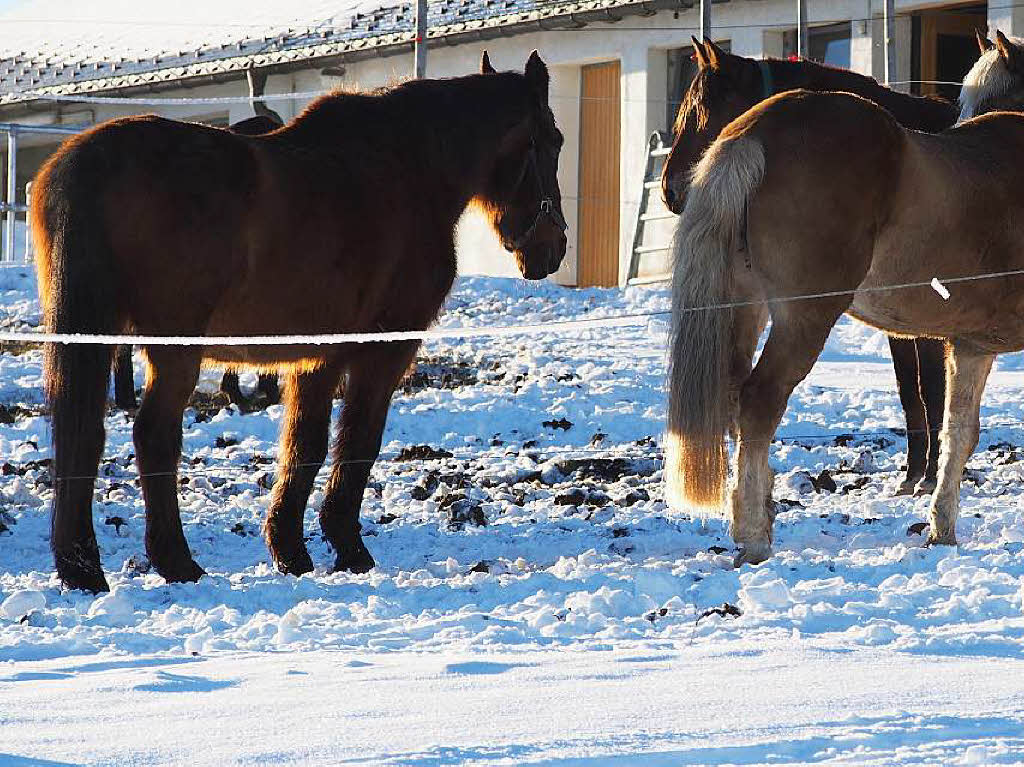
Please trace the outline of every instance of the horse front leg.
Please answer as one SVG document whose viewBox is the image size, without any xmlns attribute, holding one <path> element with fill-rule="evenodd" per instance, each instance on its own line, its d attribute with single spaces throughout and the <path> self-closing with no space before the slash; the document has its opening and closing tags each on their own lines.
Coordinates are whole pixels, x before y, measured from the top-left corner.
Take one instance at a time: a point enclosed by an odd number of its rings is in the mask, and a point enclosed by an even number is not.
<svg viewBox="0 0 1024 767">
<path fill-rule="evenodd" d="M 180 517 L 177 474 L 182 446 L 182 423 L 183 413 L 198 379 L 202 354 L 198 347 L 147 347 L 148 366 L 146 386 L 134 425 L 134 440 L 142 489 L 146 510 L 146 550 L 152 565 L 167 582 L 189 582 L 198 580 L 205 572 L 193 559 L 184 535 Z"/>
<path fill-rule="evenodd" d="M 912 494 L 918 482 L 925 476 L 929 444 L 927 413 L 921 394 L 918 353 L 915 339 L 897 338 L 892 336 L 888 338 L 899 398 L 905 414 L 907 441 L 907 464 L 905 476 L 895 492 L 896 496 Z"/>
<path fill-rule="evenodd" d="M 333 394 L 340 376 L 339 366 L 334 362 L 309 372 L 292 372 L 287 375 L 285 385 L 286 412 L 282 430 L 278 464 L 278 477 L 274 484 L 272 501 L 263 528 L 264 536 L 277 568 L 284 573 L 300 575 L 314 569 L 303 539 L 303 517 L 315 478 L 326 456 Z"/>
<path fill-rule="evenodd" d="M 730 497 L 732 536 L 739 548 L 734 565 L 759 563 L 770 557 L 773 538 L 774 506 L 772 495 L 774 475 L 769 462 L 771 443 L 793 389 L 806 377 L 820 353 L 831 329 L 847 306 L 845 302 L 834 301 L 814 307 L 813 312 L 785 306 L 776 311 L 769 337 L 759 360 L 740 391 L 738 426 L 739 437 Z"/>
<path fill-rule="evenodd" d="M 980 402 L 995 355 L 982 352 L 966 344 L 952 341 L 946 358 L 947 388 L 944 426 L 940 437 L 942 446 L 938 472 L 938 483 L 932 499 L 930 512 L 931 526 L 928 544 L 956 545 L 955 525 L 959 512 L 959 494 L 963 470 L 969 457 L 977 445 L 980 431 Z"/>
<path fill-rule="evenodd" d="M 376 564 L 362 541 L 359 515 L 362 499 L 372 466 L 378 456 L 388 409 L 393 392 L 415 356 L 419 343 L 414 341 L 389 344 L 369 344 L 362 347 L 350 358 L 344 401 L 333 451 L 334 462 L 320 514 L 321 528 L 337 554 L 333 571 L 367 572 Z"/>
</svg>

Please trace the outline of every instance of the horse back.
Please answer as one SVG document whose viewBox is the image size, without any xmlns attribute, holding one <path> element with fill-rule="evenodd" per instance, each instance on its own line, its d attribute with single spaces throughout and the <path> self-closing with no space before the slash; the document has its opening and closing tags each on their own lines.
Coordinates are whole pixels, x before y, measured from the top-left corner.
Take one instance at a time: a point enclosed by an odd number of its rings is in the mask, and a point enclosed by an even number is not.
<svg viewBox="0 0 1024 767">
<path fill-rule="evenodd" d="M 747 138 L 763 146 L 765 158 L 764 174 L 756 194 L 750 198 L 747 224 L 751 270 L 757 273 L 767 292 L 797 293 L 847 289 L 857 285 L 868 267 L 871 233 L 882 225 L 889 214 L 905 143 L 905 131 L 889 113 L 865 98 L 846 93 L 790 91 L 766 100 L 739 117 L 724 129 L 720 142 Z M 804 255 L 795 255 L 794 244 L 799 238 Z M 851 231 L 850 221 L 863 222 Z"/>
<path fill-rule="evenodd" d="M 908 131 L 889 216 L 877 234 L 872 269 L 864 284 L 875 289 L 892 284 L 928 284 L 933 278 L 953 280 L 1024 269 L 1024 232 L 1018 224 L 1024 211 L 1019 194 L 1024 178 L 1018 159 L 1024 152 L 1024 116 L 1007 114 L 977 119 L 936 135 Z M 856 301 L 861 318 L 893 332 L 924 332 L 943 337 L 964 337 L 964 328 L 989 328 L 985 333 L 971 335 L 969 341 L 1000 352 L 1015 347 L 1024 330 L 1019 321 L 1024 305 L 1006 291 L 1017 290 L 1019 278 L 1004 277 L 997 280 L 983 279 L 951 284 L 952 298 L 944 299 L 928 287 L 864 294 Z M 1015 302 L 1008 312 L 1006 300 Z"/>
</svg>

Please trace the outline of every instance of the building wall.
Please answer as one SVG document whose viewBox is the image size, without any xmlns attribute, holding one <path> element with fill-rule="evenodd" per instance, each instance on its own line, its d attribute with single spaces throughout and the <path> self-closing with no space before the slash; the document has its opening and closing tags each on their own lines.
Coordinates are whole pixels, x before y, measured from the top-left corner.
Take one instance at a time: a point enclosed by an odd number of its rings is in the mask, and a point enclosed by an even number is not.
<svg viewBox="0 0 1024 767">
<path fill-rule="evenodd" d="M 520 69 L 532 49 L 537 49 L 548 64 L 552 76 L 551 107 L 566 139 L 558 170 L 568 228 L 569 247 L 564 264 L 554 278 L 563 285 L 576 283 L 576 226 L 577 214 L 580 66 L 617 59 L 621 62 L 620 241 L 620 282 L 625 282 L 646 159 L 647 140 L 654 130 L 666 130 L 666 50 L 687 45 L 698 24 L 698 9 L 677 12 L 663 11 L 648 17 L 628 16 L 618 23 L 592 24 L 583 29 L 539 31 L 476 43 L 432 47 L 428 57 L 428 77 L 444 77 L 476 72 L 481 51 L 486 47 L 498 69 Z M 712 35 L 718 42 L 729 41 L 733 53 L 755 57 L 783 55 L 783 32 L 795 25 L 796 4 L 791 0 L 734 0 L 713 6 Z M 850 68 L 882 77 L 881 0 L 816 0 L 808 5 L 810 24 L 850 20 Z M 325 76 L 317 68 L 268 78 L 267 93 L 314 91 L 332 87 L 373 88 L 408 78 L 412 65 L 411 52 L 345 64 L 343 77 Z M 458 225 L 459 268 L 465 273 L 515 275 L 516 266 L 479 214 L 469 210 Z M 35 116 L 33 122 L 60 122 L 66 124 L 99 121 L 134 112 L 132 107 L 63 105 L 59 114 L 53 111 Z M 223 106 L 159 106 L 159 113 L 171 118 L 196 119 L 226 116 L 232 123 L 252 115 L 250 105 L 242 103 Z M 897 18 L 898 81 L 911 79 L 910 19 L 904 15 Z M 244 96 L 247 86 L 241 82 L 161 92 L 160 97 Z M 1024 8 L 990 9 L 989 22 L 1010 33 L 1024 34 Z M 306 105 L 292 101 L 274 101 L 271 105 L 288 120 Z M 937 4 L 922 2 L 897 2 L 897 15 Z M 45 152 L 35 149 L 25 155 L 25 168 L 36 165 Z"/>
</svg>

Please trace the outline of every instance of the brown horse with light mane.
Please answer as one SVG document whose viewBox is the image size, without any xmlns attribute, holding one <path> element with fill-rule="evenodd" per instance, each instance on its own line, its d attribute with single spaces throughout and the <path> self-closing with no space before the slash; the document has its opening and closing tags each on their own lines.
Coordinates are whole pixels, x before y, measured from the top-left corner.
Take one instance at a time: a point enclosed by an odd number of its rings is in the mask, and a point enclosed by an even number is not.
<svg viewBox="0 0 1024 767">
<path fill-rule="evenodd" d="M 1024 349 L 1024 169 L 1024 115 L 1002 112 L 967 120 L 994 107 L 1019 106 L 1024 100 L 1024 50 L 999 33 L 997 46 L 983 54 L 966 78 L 960 99 L 966 121 L 937 136 L 905 129 L 877 104 L 850 94 L 791 91 L 763 102 L 728 125 L 697 165 L 677 230 L 667 473 L 671 490 L 688 506 L 720 506 L 728 473 L 724 432 L 734 429 L 738 442 L 729 502 L 738 563 L 762 561 L 770 555 L 774 514 L 769 446 L 793 388 L 808 374 L 836 320 L 844 313 L 892 334 L 946 339 L 947 392 L 938 485 L 931 501 L 929 544 L 954 544 L 962 470 L 978 439 L 980 398 L 996 353 Z M 757 364 L 749 373 L 754 340 L 765 310 L 771 314 L 772 329 Z M 948 285 L 948 299 L 930 285 L 934 277 Z"/>
<path fill-rule="evenodd" d="M 445 80 L 417 80 L 372 93 L 327 95 L 282 129 L 260 136 L 239 136 L 223 130 L 151 117 L 114 120 L 68 141 L 39 173 L 33 232 L 46 326 L 52 332 L 232 336 L 421 330 L 433 323 L 456 277 L 455 223 L 471 201 L 479 201 L 526 279 L 542 279 L 559 268 L 567 246 L 556 172 L 562 139 L 548 106 L 548 70 L 535 51 L 522 73 L 496 73 L 484 54 L 481 74 Z M 183 411 L 204 362 L 285 370 L 286 407 L 277 478 L 263 533 L 279 570 L 297 575 L 314 569 L 303 540 L 303 515 L 315 477 L 326 456 L 332 396 L 342 376 L 348 379 L 333 453 L 334 462 L 319 515 L 323 532 L 336 553 L 335 569 L 365 573 L 375 562 L 361 540 L 359 510 L 372 464 L 378 455 L 391 395 L 420 345 L 415 340 L 395 343 L 210 347 L 144 346 L 148 367 L 144 396 L 133 429 L 147 517 L 146 548 L 153 566 L 168 581 L 196 581 L 204 572 L 192 558 L 180 521 L 177 494 Z M 107 589 L 91 519 L 93 485 L 104 444 L 104 411 L 112 348 L 100 345 L 50 345 L 45 365 L 53 428 L 55 489 L 51 539 L 58 575 L 67 586 L 97 591 Z"/>
<path fill-rule="evenodd" d="M 814 91 L 843 91 L 862 96 L 886 108 L 902 126 L 935 134 L 953 125 L 959 114 L 958 106 L 940 99 L 903 94 L 886 88 L 867 76 L 805 60 L 791 61 L 774 59 L 756 60 L 727 53 L 709 40 L 703 44 L 692 38 L 698 70 L 679 109 L 675 125 L 673 146 L 661 176 L 665 204 L 677 214 L 682 212 L 682 202 L 691 173 L 706 149 L 732 120 L 761 101 L 779 93 L 796 88 Z M 934 339 L 913 339 L 888 337 L 900 400 L 906 416 L 908 447 L 906 473 L 896 492 L 925 494 L 934 490 L 938 468 L 939 440 L 945 396 L 945 377 L 942 342 Z M 737 359 L 738 364 L 749 364 L 749 360 Z"/>
</svg>

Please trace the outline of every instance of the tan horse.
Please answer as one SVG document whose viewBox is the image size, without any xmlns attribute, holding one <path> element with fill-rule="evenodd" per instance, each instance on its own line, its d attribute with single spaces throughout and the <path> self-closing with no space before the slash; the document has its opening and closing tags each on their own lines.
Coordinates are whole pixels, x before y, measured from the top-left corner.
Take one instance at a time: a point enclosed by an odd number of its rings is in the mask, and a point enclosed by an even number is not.
<svg viewBox="0 0 1024 767">
<path fill-rule="evenodd" d="M 665 203 L 676 214 L 682 213 L 682 198 L 696 163 L 727 124 L 764 99 L 788 90 L 837 91 L 853 93 L 883 106 L 902 126 L 935 134 L 951 127 L 961 111 L 954 103 L 901 93 L 882 86 L 868 76 L 806 60 L 792 61 L 775 59 L 755 60 L 727 53 L 712 42 L 692 39 L 698 70 L 677 113 L 672 150 L 665 163 L 662 178 Z M 888 338 L 899 395 L 907 421 L 907 469 L 897 493 L 929 494 L 936 485 L 940 439 L 945 393 L 944 348 L 940 340 Z M 743 370 L 749 370 L 749 360 L 739 360 Z M 989 45 L 978 36 L 983 51 Z"/>
<path fill-rule="evenodd" d="M 736 563 L 764 561 L 771 553 L 773 510 L 769 446 L 793 388 L 808 374 L 836 320 L 845 312 L 890 334 L 947 339 L 948 383 L 938 485 L 931 504 L 930 544 L 955 544 L 961 472 L 978 439 L 980 397 L 996 353 L 1024 349 L 1024 275 L 969 279 L 1024 269 L 1024 168 L 1024 115 L 1001 113 L 969 120 L 939 135 L 903 129 L 885 109 L 852 94 L 792 91 L 759 104 L 728 125 L 697 166 L 678 227 L 675 248 L 674 310 L 667 474 L 671 491 L 687 506 L 715 507 L 723 503 L 727 473 L 726 430 L 733 430 L 738 441 L 729 499 L 733 537 L 740 548 Z M 965 117 L 1024 101 L 1023 50 L 999 33 L 997 46 L 983 54 L 966 80 L 961 99 Z M 772 330 L 756 367 L 750 368 L 762 312 L 771 313 Z M 948 301 L 928 284 L 936 277 L 950 287 Z M 812 300 L 788 300 L 806 294 L 822 296 Z M 733 303 L 730 309 L 703 308 Z"/>
</svg>

